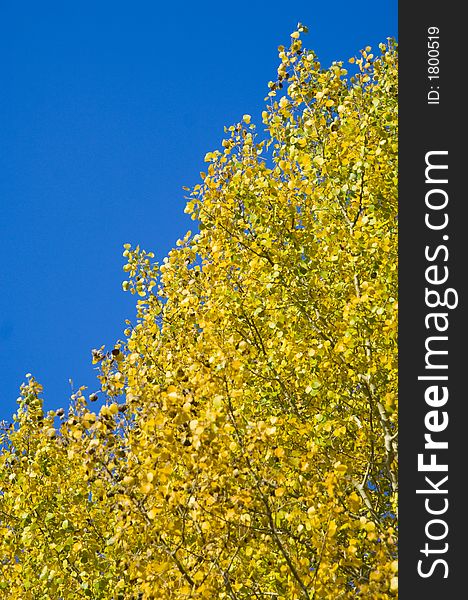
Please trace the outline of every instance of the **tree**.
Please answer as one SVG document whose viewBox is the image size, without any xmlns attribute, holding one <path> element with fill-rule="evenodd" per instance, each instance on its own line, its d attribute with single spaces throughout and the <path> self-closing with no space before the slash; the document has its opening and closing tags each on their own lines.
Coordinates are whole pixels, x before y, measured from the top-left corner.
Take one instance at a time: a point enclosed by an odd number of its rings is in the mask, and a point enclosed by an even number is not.
<svg viewBox="0 0 468 600">
<path fill-rule="evenodd" d="M 94 350 L 105 405 L 94 413 L 82 387 L 73 397 L 67 416 L 43 411 L 40 385 L 31 377 L 23 387 L 16 421 L 2 435 L 0 515 L 1 581 L 4 597 L 40 600 L 48 598 L 182 599 L 193 598 L 336 600 L 361 596 L 378 600 L 397 596 L 397 472 L 397 50 L 393 40 L 381 45 L 377 58 L 368 46 L 353 62 L 354 75 L 349 78 L 341 61 L 323 69 L 314 53 L 302 48 L 300 24 L 288 48 L 279 47 L 278 79 L 271 83 L 263 118 L 266 135 L 261 141 L 249 115 L 227 130 L 222 149 L 206 154 L 207 170 L 189 195 L 186 211 L 198 225 L 197 234 L 187 233 L 159 266 L 151 253 L 124 245 L 129 279 L 122 286 L 138 296 L 136 321 L 112 351 Z"/>
</svg>

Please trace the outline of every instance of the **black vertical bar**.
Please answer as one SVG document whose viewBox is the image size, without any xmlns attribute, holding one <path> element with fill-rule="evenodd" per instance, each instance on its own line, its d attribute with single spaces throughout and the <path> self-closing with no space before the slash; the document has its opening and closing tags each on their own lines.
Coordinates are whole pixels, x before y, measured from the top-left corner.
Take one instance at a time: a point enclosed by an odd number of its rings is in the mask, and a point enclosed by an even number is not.
<svg viewBox="0 0 468 600">
<path fill-rule="evenodd" d="M 454 2 L 428 0 L 424 2 L 399 2 L 399 124 L 399 289 L 399 460 L 400 464 L 399 597 L 403 600 L 415 598 L 452 600 L 467 597 L 468 553 L 465 544 L 468 516 L 467 486 L 468 482 L 468 430 L 467 413 L 468 397 L 464 381 L 468 368 L 466 313 L 467 241 L 465 218 L 468 196 L 461 182 L 467 170 L 465 149 L 467 134 L 465 110 L 466 56 L 463 19 Z"/>
</svg>

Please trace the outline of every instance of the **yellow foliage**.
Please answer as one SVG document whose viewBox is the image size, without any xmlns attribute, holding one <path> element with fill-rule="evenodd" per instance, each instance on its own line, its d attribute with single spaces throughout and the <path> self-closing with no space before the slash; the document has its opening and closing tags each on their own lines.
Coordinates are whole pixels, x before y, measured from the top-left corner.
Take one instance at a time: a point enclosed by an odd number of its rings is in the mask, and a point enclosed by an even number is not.
<svg viewBox="0 0 468 600">
<path fill-rule="evenodd" d="M 0 596 L 16 600 L 75 599 L 156 600 L 275 597 L 279 599 L 397 598 L 396 553 L 397 457 L 397 52 L 394 43 L 381 46 L 382 56 L 374 57 L 366 50 L 353 60 L 358 72 L 349 79 L 341 62 L 323 70 L 314 53 L 302 47 L 300 36 L 307 28 L 299 24 L 288 49 L 281 47 L 277 82 L 272 82 L 262 117 L 266 136 L 260 140 L 248 114 L 227 131 L 222 150 L 206 154 L 207 170 L 189 196 L 186 211 L 199 225 L 199 232 L 184 235 L 160 266 L 153 263 L 154 254 L 125 244 L 126 289 L 137 296 L 137 323 L 126 330 L 126 340 L 109 352 L 93 350 L 105 405 L 94 414 L 81 390 L 73 396 L 68 415 L 42 412 L 41 387 L 31 376 L 23 387 L 14 425 L 1 434 L 0 477 Z"/>
</svg>

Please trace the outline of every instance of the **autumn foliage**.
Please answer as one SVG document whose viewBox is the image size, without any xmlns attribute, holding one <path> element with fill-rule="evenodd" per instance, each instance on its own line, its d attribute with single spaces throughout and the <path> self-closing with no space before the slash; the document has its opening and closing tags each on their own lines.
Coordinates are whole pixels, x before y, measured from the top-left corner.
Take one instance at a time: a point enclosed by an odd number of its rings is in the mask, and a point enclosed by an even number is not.
<svg viewBox="0 0 468 600">
<path fill-rule="evenodd" d="M 300 25 L 287 49 L 280 47 L 277 81 L 271 82 L 263 117 L 264 133 L 258 135 L 249 115 L 227 130 L 220 150 L 206 154 L 207 171 L 190 193 L 186 209 L 199 229 L 184 236 L 159 266 L 150 253 L 125 245 L 128 279 L 123 286 L 138 297 L 136 321 L 112 351 L 95 350 L 92 361 L 99 367 L 101 409 L 93 411 L 95 397 L 78 390 L 65 413 L 44 412 L 40 386 L 31 376 L 22 388 L 19 408 L 12 426 L 3 431 L 0 464 L 0 597 L 14 600 L 79 599 L 281 599 L 336 600 L 356 597 L 382 599 L 397 597 L 397 92 L 397 52 L 394 42 L 382 43 L 377 57 L 367 47 L 352 62 L 350 76 L 340 61 L 323 69 L 314 53 L 302 48 Z"/>
</svg>

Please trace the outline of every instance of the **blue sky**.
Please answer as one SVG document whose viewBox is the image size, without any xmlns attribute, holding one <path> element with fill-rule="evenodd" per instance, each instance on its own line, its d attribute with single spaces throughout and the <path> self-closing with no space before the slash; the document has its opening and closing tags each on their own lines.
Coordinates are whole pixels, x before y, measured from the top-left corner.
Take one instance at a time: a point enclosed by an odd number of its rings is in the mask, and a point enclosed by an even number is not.
<svg viewBox="0 0 468 600">
<path fill-rule="evenodd" d="M 0 233 L 1 255 L 0 282 L 0 418 L 8 419 L 15 410 L 20 385 L 29 371 L 43 384 L 47 409 L 66 405 L 71 391 L 69 379 L 94 391 L 97 387 L 96 373 L 91 364 L 91 349 L 122 338 L 125 318 L 133 319 L 135 298 L 122 292 L 122 243 L 129 242 L 154 251 L 160 261 L 193 223 L 186 218 L 183 187 L 198 183 L 205 153 L 220 146 L 224 126 L 238 121 L 248 112 L 258 124 L 269 80 L 276 78 L 277 46 L 286 43 L 299 20 L 310 27 L 303 43 L 316 51 L 322 63 L 349 58 L 366 45 L 375 46 L 389 36 L 397 36 L 397 0 L 386 0 L 366 5 L 348 1 L 322 2 L 207 2 L 105 1 L 33 2 L 1 2 L 0 43 L 2 93 L 0 97 Z"/>
</svg>

